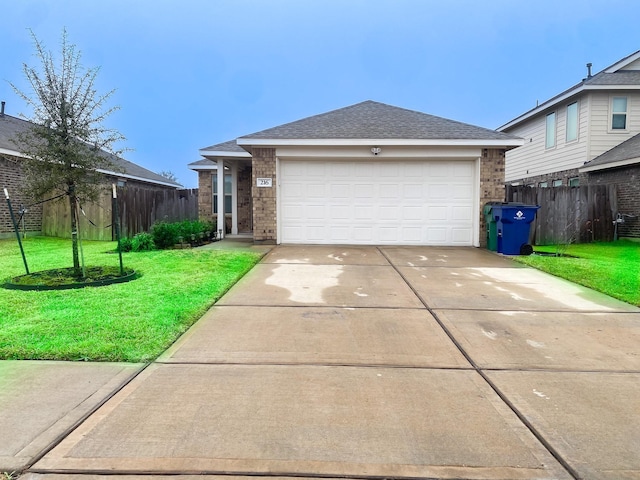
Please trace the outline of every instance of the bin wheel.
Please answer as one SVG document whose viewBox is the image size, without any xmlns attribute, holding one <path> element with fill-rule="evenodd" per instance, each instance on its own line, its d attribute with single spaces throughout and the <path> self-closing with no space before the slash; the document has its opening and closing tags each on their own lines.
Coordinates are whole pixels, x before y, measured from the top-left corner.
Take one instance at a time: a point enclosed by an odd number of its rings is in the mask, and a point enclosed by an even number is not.
<svg viewBox="0 0 640 480">
<path fill-rule="evenodd" d="M 520 255 L 525 255 L 527 256 L 532 254 L 533 252 L 533 247 L 529 244 L 523 244 L 520 248 Z"/>
</svg>

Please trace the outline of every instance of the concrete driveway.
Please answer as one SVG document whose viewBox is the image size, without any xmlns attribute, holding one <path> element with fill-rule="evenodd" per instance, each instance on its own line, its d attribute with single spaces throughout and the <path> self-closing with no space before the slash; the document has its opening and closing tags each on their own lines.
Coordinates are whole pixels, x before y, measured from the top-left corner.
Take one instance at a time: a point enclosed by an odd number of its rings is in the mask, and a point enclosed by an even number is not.
<svg viewBox="0 0 640 480">
<path fill-rule="evenodd" d="M 139 374 L 31 468 L 27 479 L 100 478 L 116 474 L 160 479 L 169 474 L 304 477 L 523 479 L 640 479 L 640 310 L 606 296 L 522 266 L 483 250 L 469 248 L 277 246 L 159 360 Z"/>
</svg>

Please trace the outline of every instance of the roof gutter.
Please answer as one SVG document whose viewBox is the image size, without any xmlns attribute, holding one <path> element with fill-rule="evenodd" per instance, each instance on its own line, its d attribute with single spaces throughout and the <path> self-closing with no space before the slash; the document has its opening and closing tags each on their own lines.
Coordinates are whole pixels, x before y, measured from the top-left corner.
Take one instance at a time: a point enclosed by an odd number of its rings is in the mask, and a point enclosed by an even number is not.
<svg viewBox="0 0 640 480">
<path fill-rule="evenodd" d="M 640 157 L 636 157 L 634 158 L 596 165 L 590 166 L 584 166 L 578 169 L 580 173 L 587 173 L 596 171 L 609 169 L 623 167 L 640 163 Z"/>
<path fill-rule="evenodd" d="M 498 139 L 381 139 L 269 139 L 245 137 L 237 140 L 238 145 L 243 147 L 260 146 L 268 147 L 283 146 L 369 146 L 373 145 L 388 146 L 461 146 L 509 148 L 524 145 L 524 139 L 520 138 Z"/>
<path fill-rule="evenodd" d="M 183 185 L 169 182 L 165 182 L 153 180 L 148 178 L 140 177 L 124 173 L 116 172 L 104 169 L 96 169 L 97 172 L 113 176 L 120 178 L 125 178 L 138 181 L 160 185 L 172 187 L 178 189 L 184 186 Z"/>
<path fill-rule="evenodd" d="M 502 132 L 514 127 L 523 122 L 541 113 L 545 110 L 551 108 L 584 91 L 613 90 L 640 90 L 640 85 L 610 85 L 612 84 L 586 85 L 583 84 L 547 101 L 496 129 L 497 131 Z"/>
</svg>

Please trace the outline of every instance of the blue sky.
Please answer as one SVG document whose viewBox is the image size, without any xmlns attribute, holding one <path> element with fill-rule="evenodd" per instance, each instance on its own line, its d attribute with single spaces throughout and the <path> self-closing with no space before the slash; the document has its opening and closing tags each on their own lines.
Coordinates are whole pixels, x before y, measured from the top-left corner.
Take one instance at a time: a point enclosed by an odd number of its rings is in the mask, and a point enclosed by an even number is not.
<svg viewBox="0 0 640 480">
<path fill-rule="evenodd" d="M 29 113 L 22 101 L 14 94 L 7 80 L 28 91 L 21 64 L 37 64 L 28 28 L 51 50 L 57 53 L 63 27 L 67 28 L 69 40 L 81 50 L 83 66 L 101 68 L 97 81 L 100 93 L 116 88 L 111 104 L 122 107 L 107 121 L 128 139 L 122 146 L 131 149 L 124 157 L 153 171 L 171 170 L 185 187 L 197 187 L 197 175 L 185 165 L 201 158 L 198 149 L 258 131 L 369 99 L 493 129 L 585 78 L 587 62 L 592 62 L 594 73 L 640 49 L 640 3 L 636 0 L 534 0 L 208 0 L 2 0 L 2 34 L 0 38 L 0 100 L 7 101 L 7 114 Z"/>
</svg>

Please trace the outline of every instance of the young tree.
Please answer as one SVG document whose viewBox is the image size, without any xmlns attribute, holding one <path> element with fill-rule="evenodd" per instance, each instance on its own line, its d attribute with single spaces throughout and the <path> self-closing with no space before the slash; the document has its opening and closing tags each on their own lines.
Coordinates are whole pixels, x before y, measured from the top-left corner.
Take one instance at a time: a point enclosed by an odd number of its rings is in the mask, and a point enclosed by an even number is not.
<svg viewBox="0 0 640 480">
<path fill-rule="evenodd" d="M 36 56 L 40 63 L 38 68 L 23 64 L 23 71 L 32 89 L 29 94 L 10 83 L 15 92 L 32 107 L 31 128 L 17 136 L 16 140 L 24 154 L 25 192 L 33 198 L 39 199 L 58 194 L 68 197 L 70 212 L 73 264 L 76 274 L 80 275 L 80 265 L 78 249 L 78 221 L 79 201 L 95 201 L 105 186 L 105 178 L 96 170 L 101 169 L 119 171 L 112 159 L 123 152 L 114 150 L 114 143 L 125 139 L 120 133 L 103 125 L 105 119 L 118 108 L 105 106 L 114 90 L 99 96 L 94 87 L 99 68 L 83 68 L 80 62 L 81 55 L 75 45 L 68 43 L 66 29 L 62 32 L 60 56 L 57 64 L 53 56 L 31 30 Z"/>
</svg>

